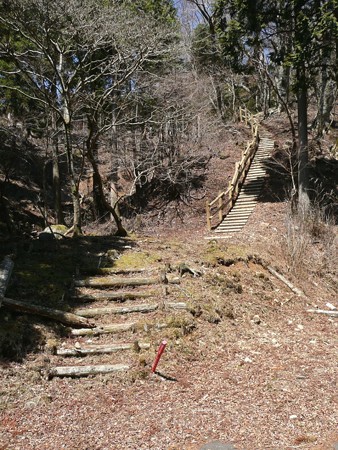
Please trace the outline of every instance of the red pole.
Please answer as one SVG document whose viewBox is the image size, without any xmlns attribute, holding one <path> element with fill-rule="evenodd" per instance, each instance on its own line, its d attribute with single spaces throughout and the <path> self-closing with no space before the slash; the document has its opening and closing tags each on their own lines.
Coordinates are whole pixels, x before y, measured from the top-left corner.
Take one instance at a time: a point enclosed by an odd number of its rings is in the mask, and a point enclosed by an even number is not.
<svg viewBox="0 0 338 450">
<path fill-rule="evenodd" d="M 164 340 L 160 345 L 160 346 L 157 353 L 155 360 L 152 367 L 151 372 L 153 373 L 155 372 L 160 359 L 164 351 L 167 344 L 167 341 Z"/>
</svg>

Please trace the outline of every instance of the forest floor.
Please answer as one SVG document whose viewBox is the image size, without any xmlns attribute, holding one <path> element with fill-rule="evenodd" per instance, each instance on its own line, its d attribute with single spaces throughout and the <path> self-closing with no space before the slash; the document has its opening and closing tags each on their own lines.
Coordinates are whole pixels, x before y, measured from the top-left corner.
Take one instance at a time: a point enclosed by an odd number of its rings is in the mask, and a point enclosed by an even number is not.
<svg viewBox="0 0 338 450">
<path fill-rule="evenodd" d="M 327 302 L 337 306 L 337 225 L 323 223 L 315 235 L 302 234 L 290 217 L 281 177 L 270 178 L 248 223 L 241 232 L 226 239 L 216 239 L 206 229 L 203 207 L 204 199 L 185 209 L 183 214 L 172 214 L 170 222 L 148 217 L 127 243 L 118 260 L 128 262 L 131 268 L 137 262 L 159 269 L 169 265 L 175 270 L 182 262 L 199 272 L 202 276 L 183 275 L 179 286 L 168 285 L 168 300 L 190 302 L 189 318 L 191 328 L 177 331 L 170 329 L 144 331 L 142 337 L 151 343 L 151 349 L 133 357 L 132 371 L 79 378 L 46 378 L 43 374 L 53 360 L 47 345 L 50 340 L 67 346 L 71 340 L 67 329 L 36 317 L 18 316 L 1 309 L 1 328 L 6 329 L 9 348 L 6 357 L 1 359 L 0 416 L 0 449 L 89 450 L 198 450 L 209 441 L 229 442 L 238 450 L 264 449 L 283 450 L 296 449 L 331 450 L 337 448 L 338 400 L 337 392 L 338 330 L 337 318 L 307 312 L 308 309 L 327 309 Z M 71 308 L 72 304 L 61 293 L 68 290 L 77 266 L 114 248 L 114 238 L 108 235 L 88 235 L 75 241 L 68 239 L 52 248 L 33 242 L 15 242 L 15 269 L 8 296 L 30 300 L 49 306 Z M 220 179 L 229 177 L 232 169 L 228 159 L 236 161 L 236 154 L 229 151 L 229 157 L 215 158 L 209 171 L 209 196 L 215 191 Z M 266 264 L 273 266 L 305 294 L 297 295 L 266 269 Z M 165 338 L 168 343 L 158 368 L 160 374 L 151 374 L 150 370 L 159 344 Z M 14 328 L 27 342 L 8 337 Z M 0 253 L 5 254 L 14 247 L 9 240 Z M 114 355 L 110 359 L 119 363 L 122 357 Z M 134 339 L 132 331 L 122 339 Z M 229 149 L 235 144 L 232 138 L 227 145 Z M 98 360 L 107 363 L 107 357 Z M 79 363 L 86 364 L 85 357 Z"/>
</svg>

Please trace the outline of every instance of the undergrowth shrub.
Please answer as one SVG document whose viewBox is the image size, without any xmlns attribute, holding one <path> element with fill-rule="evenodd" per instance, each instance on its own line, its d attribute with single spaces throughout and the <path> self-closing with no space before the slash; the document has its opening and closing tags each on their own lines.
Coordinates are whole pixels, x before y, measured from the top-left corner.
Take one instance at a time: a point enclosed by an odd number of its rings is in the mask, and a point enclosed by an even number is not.
<svg viewBox="0 0 338 450">
<path fill-rule="evenodd" d="M 289 270 L 297 276 L 301 275 L 305 269 L 311 265 L 311 268 L 321 275 L 334 269 L 337 264 L 337 239 L 334 232 L 334 219 L 324 211 L 319 202 L 315 201 L 306 213 L 291 208 L 291 202 L 286 215 L 286 230 L 283 242 L 284 247 Z"/>
</svg>

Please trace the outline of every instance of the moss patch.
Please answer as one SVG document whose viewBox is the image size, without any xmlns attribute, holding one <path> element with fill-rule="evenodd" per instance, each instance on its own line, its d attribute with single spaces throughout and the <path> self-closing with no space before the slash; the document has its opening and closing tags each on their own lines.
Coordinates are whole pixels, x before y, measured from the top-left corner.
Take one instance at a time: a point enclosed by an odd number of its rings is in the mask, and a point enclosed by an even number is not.
<svg viewBox="0 0 338 450">
<path fill-rule="evenodd" d="M 148 268 L 157 264 L 163 260 L 159 254 L 146 252 L 138 252 L 132 251 L 134 252 L 128 252 L 122 255 L 114 264 L 114 268 L 121 270 L 129 269 L 133 269 Z"/>
<path fill-rule="evenodd" d="M 210 240 L 207 245 L 206 249 L 202 254 L 203 261 L 211 266 L 215 266 L 220 264 L 225 265 L 230 265 L 234 263 L 239 260 L 246 260 L 248 257 L 248 250 L 246 246 L 234 245 L 227 245 L 223 243 L 219 242 L 215 240 Z"/>
</svg>

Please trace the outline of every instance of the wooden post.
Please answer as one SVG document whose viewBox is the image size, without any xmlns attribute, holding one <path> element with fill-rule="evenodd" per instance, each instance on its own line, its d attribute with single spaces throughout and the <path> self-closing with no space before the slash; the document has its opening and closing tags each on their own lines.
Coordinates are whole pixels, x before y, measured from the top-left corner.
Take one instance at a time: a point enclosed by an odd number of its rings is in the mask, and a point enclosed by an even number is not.
<svg viewBox="0 0 338 450">
<path fill-rule="evenodd" d="M 218 207 L 220 208 L 218 213 L 219 215 L 219 219 L 221 223 L 223 219 L 223 196 L 221 191 L 219 191 L 219 197 L 220 195 L 218 202 Z"/>
<path fill-rule="evenodd" d="M 230 202 L 229 204 L 230 206 L 231 209 L 233 205 L 233 186 L 231 182 L 229 182 L 229 196 Z"/>
<path fill-rule="evenodd" d="M 207 201 L 206 204 L 206 211 L 207 221 L 207 225 L 208 231 L 211 231 L 211 225 L 210 210 L 209 201 Z"/>
</svg>

